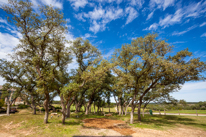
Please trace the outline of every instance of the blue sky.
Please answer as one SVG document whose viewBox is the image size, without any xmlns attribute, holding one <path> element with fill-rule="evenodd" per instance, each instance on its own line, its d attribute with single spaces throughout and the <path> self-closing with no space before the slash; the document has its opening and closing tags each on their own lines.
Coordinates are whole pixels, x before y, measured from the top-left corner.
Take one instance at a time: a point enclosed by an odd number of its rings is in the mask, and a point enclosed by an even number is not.
<svg viewBox="0 0 206 137">
<path fill-rule="evenodd" d="M 101 50 L 104 57 L 110 57 L 115 48 L 120 48 L 123 43 L 130 43 L 133 38 L 146 35 L 146 34 L 155 32 L 159 34 L 159 39 L 167 39 L 170 44 L 174 45 L 174 53 L 187 48 L 195 55 L 192 57 L 200 57 L 202 61 L 206 61 L 206 0 L 31 0 L 35 6 L 40 5 L 51 5 L 58 8 L 62 11 L 67 22 L 68 29 L 67 38 L 69 40 L 73 40 L 78 37 L 90 40 L 90 42 L 100 50 Z M 14 26 L 6 21 L 5 12 L 0 9 L 0 58 L 10 58 L 6 55 L 12 53 L 12 49 L 18 44 L 18 39 L 21 38 L 21 35 Z M 180 91 L 171 95 L 178 99 L 184 99 L 187 101 L 206 101 L 206 82 L 199 81 L 201 82 L 187 82 Z M 0 0 L 0 4 L 7 4 L 7 0 Z M 75 59 L 71 66 L 76 67 L 77 65 Z M 0 77 L 0 86 L 5 82 Z"/>
</svg>

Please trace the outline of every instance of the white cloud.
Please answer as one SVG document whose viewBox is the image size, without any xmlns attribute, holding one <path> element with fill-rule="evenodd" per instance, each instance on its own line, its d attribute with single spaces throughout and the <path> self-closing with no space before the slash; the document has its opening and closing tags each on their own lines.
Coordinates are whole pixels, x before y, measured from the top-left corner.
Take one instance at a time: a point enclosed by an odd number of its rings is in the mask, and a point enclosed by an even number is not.
<svg viewBox="0 0 206 137">
<path fill-rule="evenodd" d="M 12 53 L 13 48 L 17 46 L 19 43 L 19 39 L 7 33 L 1 33 L 0 31 L 0 58 L 5 58 L 9 59 L 9 57 L 7 55 L 11 53 Z"/>
<path fill-rule="evenodd" d="M 85 22 L 86 21 L 83 17 L 84 14 L 82 13 L 78 13 L 80 14 L 75 14 L 75 18 L 76 18 L 81 21 Z"/>
<path fill-rule="evenodd" d="M 182 35 L 193 29 L 197 27 L 196 25 L 190 27 L 184 31 L 178 32 L 177 31 L 173 32 L 172 36 L 173 35 L 178 35 L 176 36 Z"/>
<path fill-rule="evenodd" d="M 79 20 L 86 21 L 85 19 L 89 19 L 91 23 L 90 26 L 89 30 L 95 33 L 99 32 L 100 31 L 104 31 L 106 27 L 106 25 L 110 22 L 119 18 L 123 16 L 123 10 L 121 8 L 107 7 L 104 9 L 100 6 L 99 7 L 95 7 L 93 11 L 88 11 L 90 12 L 86 13 L 85 12 L 77 14 L 76 17 L 81 17 L 83 18 Z"/>
<path fill-rule="evenodd" d="M 149 20 L 151 17 L 152 19 L 152 17 L 154 13 L 154 11 L 152 11 L 148 16 L 146 20 Z"/>
<path fill-rule="evenodd" d="M 98 2 L 103 2 L 101 3 L 105 2 L 103 3 L 108 3 L 117 2 L 115 3 L 119 4 L 123 1 L 121 0 L 98 0 Z"/>
<path fill-rule="evenodd" d="M 206 32 L 202 34 L 201 37 L 206 37 Z"/>
<path fill-rule="evenodd" d="M 86 0 L 68 0 L 72 3 L 71 4 L 75 10 L 78 10 L 80 7 L 83 8 L 88 4 L 88 1 Z"/>
<path fill-rule="evenodd" d="M 0 5 L 5 4 L 9 3 L 8 2 L 8 0 L 0 0 Z"/>
<path fill-rule="evenodd" d="M 193 83 L 186 83 L 182 86 L 181 91 L 184 92 L 189 92 L 187 91 L 191 92 L 189 91 L 202 90 L 206 90 L 206 85 L 205 87 L 206 83 L 206 82 L 195 82 Z"/>
<path fill-rule="evenodd" d="M 168 27 L 175 24 L 180 23 L 184 20 L 182 19 L 187 19 L 187 21 L 190 21 L 186 18 L 197 18 L 203 15 L 206 11 L 206 2 L 201 1 L 197 3 L 195 2 L 191 3 L 188 5 L 181 7 L 180 7 L 176 10 L 174 14 L 169 14 L 164 17 L 165 18 L 160 18 L 158 25 L 164 28 Z M 173 5 L 174 1 L 168 1 L 168 3 L 166 3 L 161 0 L 151 0 L 150 3 L 151 10 L 152 8 L 153 10 L 155 6 L 158 5 L 157 8 L 163 8 L 163 10 L 167 8 L 168 6 Z M 148 19 L 151 18 L 151 14 L 150 17 L 148 14 Z"/>
<path fill-rule="evenodd" d="M 68 23 L 70 23 L 71 22 L 69 18 L 67 18 L 66 21 Z"/>
<path fill-rule="evenodd" d="M 7 20 L 3 19 L 0 17 L 0 23 L 3 23 L 8 25 Z"/>
<path fill-rule="evenodd" d="M 103 54 L 103 58 L 106 59 L 111 57 L 115 50 L 116 49 L 111 49 L 110 51 L 105 54 Z"/>
<path fill-rule="evenodd" d="M 153 25 L 149 25 L 151 26 L 143 30 L 156 30 L 158 28 L 158 24 L 156 23 L 151 24 Z"/>
<path fill-rule="evenodd" d="M 130 0 L 130 5 L 134 6 L 138 6 L 138 8 L 142 8 L 142 4 L 143 5 L 145 1 L 143 0 Z"/>
<path fill-rule="evenodd" d="M 125 25 L 130 23 L 131 22 L 136 18 L 138 17 L 138 13 L 135 9 L 131 7 L 127 7 L 125 12 L 127 13 L 125 14 L 129 14 L 129 15 L 126 21 Z"/>
<path fill-rule="evenodd" d="M 89 29 L 91 31 L 95 33 L 99 32 L 100 31 L 104 31 L 105 29 L 105 25 L 101 23 L 97 23 L 95 19 L 92 23 L 92 24 Z"/>
<path fill-rule="evenodd" d="M 50 7 L 50 5 L 57 8 L 62 9 L 63 9 L 63 5 L 62 0 L 31 0 L 31 1 L 34 5 L 35 6 L 42 5 L 40 4 L 49 5 Z"/>
<path fill-rule="evenodd" d="M 202 27 L 206 25 L 206 22 L 204 22 L 199 26 Z"/>
<path fill-rule="evenodd" d="M 161 26 L 164 28 L 177 23 L 180 23 L 183 16 L 182 11 L 182 9 L 178 9 L 175 13 L 174 15 L 167 15 L 164 19 L 160 19 L 159 24 Z"/>
<path fill-rule="evenodd" d="M 175 42 L 170 43 L 173 44 L 177 44 L 182 43 L 186 43 L 186 41 L 177 41 Z"/>
<path fill-rule="evenodd" d="M 205 93 L 206 89 L 206 82 L 189 82 L 185 83 L 183 86 L 182 84 L 182 89 L 179 90 L 179 92 L 175 92 L 171 94 L 171 95 L 177 99 L 184 99 L 188 102 L 192 102 L 205 101 L 206 91 Z"/>
<path fill-rule="evenodd" d="M 88 33 L 86 33 L 83 37 L 82 35 L 82 39 L 87 39 L 93 37 L 94 38 L 98 36 L 94 36 Z"/>
<path fill-rule="evenodd" d="M 150 8 L 162 9 L 161 8 L 164 10 L 168 7 L 170 6 L 174 6 L 174 4 L 175 0 L 150 0 L 150 4 L 149 2 Z"/>
</svg>

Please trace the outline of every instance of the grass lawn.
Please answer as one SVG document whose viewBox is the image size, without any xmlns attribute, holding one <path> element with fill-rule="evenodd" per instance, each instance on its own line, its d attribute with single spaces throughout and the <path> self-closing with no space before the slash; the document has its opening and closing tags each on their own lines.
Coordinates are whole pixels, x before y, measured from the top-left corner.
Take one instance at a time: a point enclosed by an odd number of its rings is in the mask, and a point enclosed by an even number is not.
<svg viewBox="0 0 206 137">
<path fill-rule="evenodd" d="M 165 111 L 167 113 L 178 113 L 180 112 L 180 113 L 191 114 L 196 114 L 196 110 L 179 110 L 180 111 L 179 112 L 178 111 L 178 110 L 169 110 L 170 111 Z M 206 114 L 206 110 L 197 110 L 197 113 L 200 114 Z M 162 113 L 164 113 L 164 111 L 160 111 Z M 152 111 L 155 112 L 160 112 L 158 111 Z"/>
<path fill-rule="evenodd" d="M 43 113 L 41 114 L 37 113 L 37 115 L 32 115 L 30 110 L 28 109 L 24 109 L 19 112 L 20 113 L 12 114 L 8 117 L 9 116 L 1 116 L 0 119 L 0 133 L 4 132 L 12 134 L 19 136 L 45 136 L 52 137 L 80 135 L 80 131 L 83 127 L 82 124 L 83 126 L 82 120 L 86 118 L 105 118 L 104 116 L 91 114 L 87 116 L 85 116 L 82 112 L 75 114 L 77 113 L 72 113 L 70 118 L 66 119 L 66 124 L 64 125 L 61 124 L 61 117 L 53 117 L 52 120 L 49 116 L 49 123 L 47 124 L 43 124 L 43 119 L 44 115 Z M 182 125 L 196 128 L 200 128 L 206 131 L 206 117 L 185 116 L 153 115 L 154 116 L 147 115 L 146 114 L 144 118 L 142 118 L 142 122 L 138 122 L 137 119 L 137 115 L 134 115 L 134 124 L 130 124 L 130 126 L 134 127 L 143 128 L 148 128 L 152 129 L 163 130 L 177 127 L 178 124 Z M 114 113 L 113 117 L 109 117 L 109 119 L 122 120 L 129 124 L 129 120 L 130 116 L 129 115 L 125 116 L 120 116 Z M 77 119 L 77 115 L 79 116 Z"/>
</svg>

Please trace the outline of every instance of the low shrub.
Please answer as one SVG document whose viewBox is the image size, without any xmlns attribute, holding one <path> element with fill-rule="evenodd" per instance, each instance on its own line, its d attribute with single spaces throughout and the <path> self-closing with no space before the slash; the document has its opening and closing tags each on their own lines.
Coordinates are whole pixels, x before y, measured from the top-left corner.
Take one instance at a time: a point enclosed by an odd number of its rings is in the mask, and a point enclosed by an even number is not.
<svg viewBox="0 0 206 137">
<path fill-rule="evenodd" d="M 0 99 L 0 107 L 1 109 L 4 105 L 4 100 L 2 99 Z"/>
<path fill-rule="evenodd" d="M 18 105 L 18 109 L 23 109 L 28 108 L 28 105 L 20 104 Z"/>
</svg>

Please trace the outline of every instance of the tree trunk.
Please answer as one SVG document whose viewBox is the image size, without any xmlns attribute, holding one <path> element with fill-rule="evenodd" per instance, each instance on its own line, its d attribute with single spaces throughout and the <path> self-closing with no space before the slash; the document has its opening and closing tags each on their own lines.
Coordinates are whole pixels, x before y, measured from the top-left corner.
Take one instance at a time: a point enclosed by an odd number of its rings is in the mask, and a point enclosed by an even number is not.
<svg viewBox="0 0 206 137">
<path fill-rule="evenodd" d="M 118 104 L 116 104 L 116 111 L 118 114 L 119 111 Z"/>
<path fill-rule="evenodd" d="M 67 113 L 66 114 L 67 118 L 70 118 L 70 112 L 71 104 L 73 104 L 68 102 L 67 105 Z"/>
<path fill-rule="evenodd" d="M 86 105 L 84 105 L 84 112 L 86 112 Z"/>
<path fill-rule="evenodd" d="M 49 98 L 49 94 L 46 94 L 46 100 L 44 102 L 45 115 L 44 119 L 44 123 L 47 124 L 48 122 L 49 108 L 48 110 Z"/>
<path fill-rule="evenodd" d="M 121 113 L 122 116 L 124 112 L 124 106 L 122 104 L 121 108 L 122 112 Z"/>
<path fill-rule="evenodd" d="M 32 95 L 32 102 L 33 114 L 36 115 L 36 107 L 34 97 Z"/>
<path fill-rule="evenodd" d="M 127 115 L 127 111 L 129 106 L 131 103 L 131 101 L 126 107 L 125 113 L 125 117 Z"/>
<path fill-rule="evenodd" d="M 119 109 L 119 115 L 121 115 L 121 110 L 122 112 L 121 108 L 121 104 L 119 102 L 119 107 L 120 111 Z"/>
<path fill-rule="evenodd" d="M 141 100 L 138 105 L 138 121 L 141 121 Z"/>
<path fill-rule="evenodd" d="M 70 113 L 71 105 L 73 104 L 74 100 L 74 98 L 72 101 L 67 103 L 67 113 L 66 114 L 67 118 L 70 118 Z"/>
<path fill-rule="evenodd" d="M 91 106 L 91 101 L 89 101 L 87 107 L 86 105 L 86 110 L 85 115 L 88 115 L 90 106 Z"/>
<path fill-rule="evenodd" d="M 89 108 L 89 113 L 91 113 L 91 104 Z"/>
<path fill-rule="evenodd" d="M 134 106 L 132 106 L 132 109 L 130 115 L 130 124 L 133 124 L 133 118 L 134 110 Z"/>
<path fill-rule="evenodd" d="M 63 95 L 60 96 L 61 101 L 62 113 L 62 124 L 65 124 L 65 120 L 66 116 L 65 118 L 66 114 L 65 115 L 66 111 L 66 106 Z"/>
<path fill-rule="evenodd" d="M 66 109 L 66 105 L 63 105 L 62 108 L 62 124 L 65 124 L 66 114 L 65 115 Z"/>
<path fill-rule="evenodd" d="M 10 103 L 7 103 L 7 116 L 10 116 Z"/>
<path fill-rule="evenodd" d="M 75 113 L 79 112 L 78 111 L 78 104 L 76 100 L 75 101 L 75 106 L 76 110 L 75 108 Z"/>
<path fill-rule="evenodd" d="M 94 115 L 95 113 L 95 103 L 93 104 L 94 106 Z"/>
<path fill-rule="evenodd" d="M 143 118 L 144 116 L 144 109 L 146 108 L 143 108 Z"/>
</svg>

